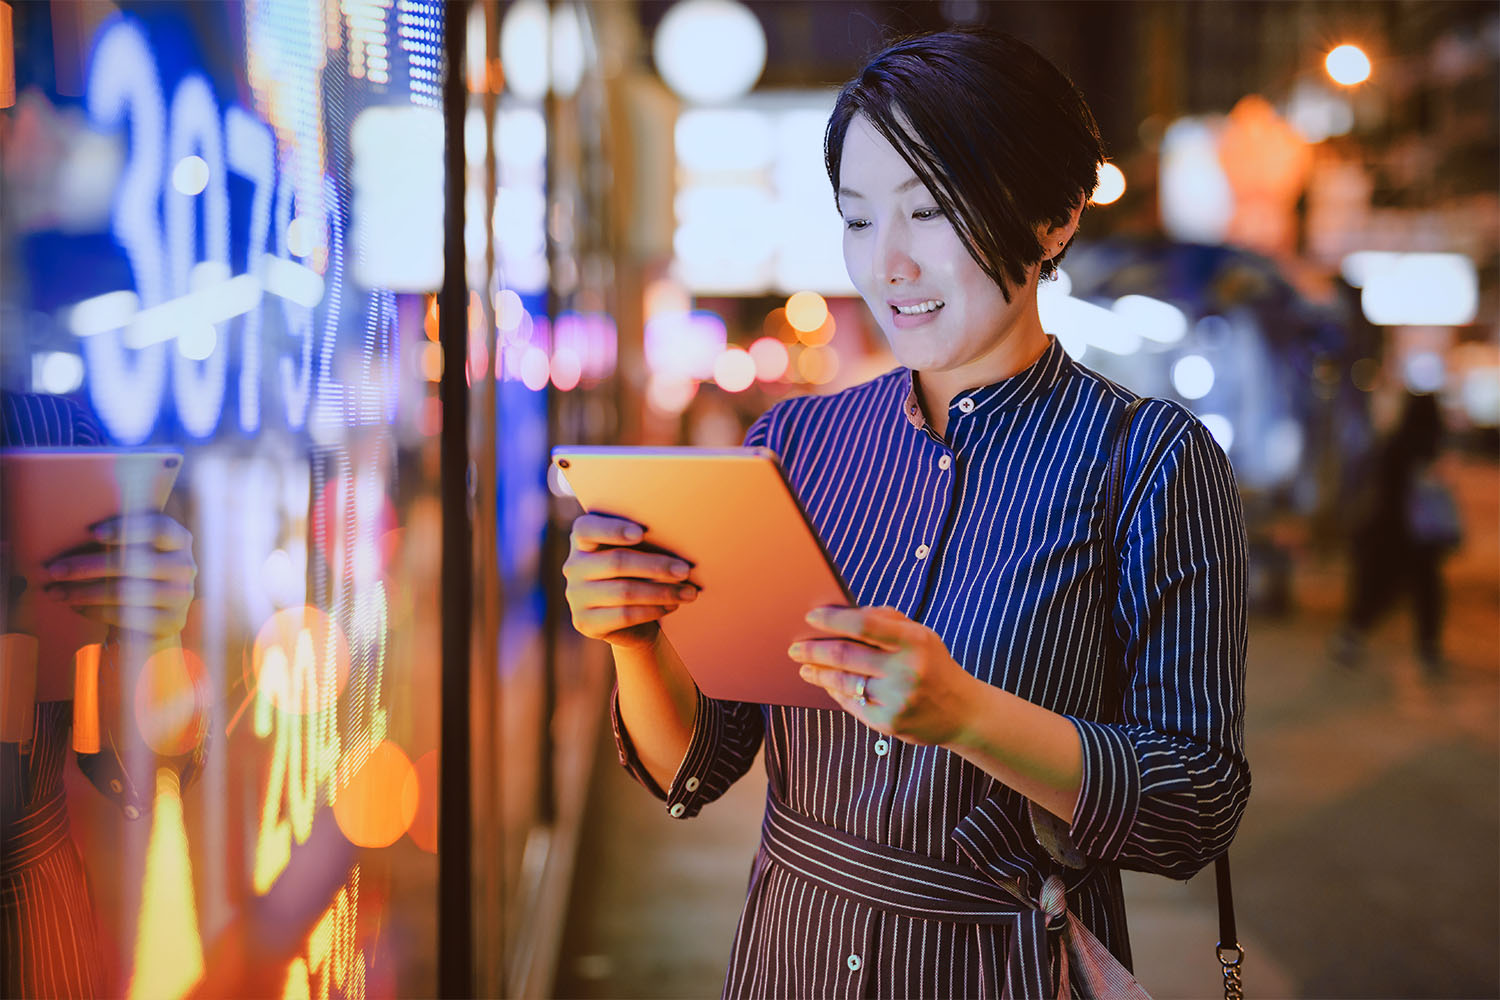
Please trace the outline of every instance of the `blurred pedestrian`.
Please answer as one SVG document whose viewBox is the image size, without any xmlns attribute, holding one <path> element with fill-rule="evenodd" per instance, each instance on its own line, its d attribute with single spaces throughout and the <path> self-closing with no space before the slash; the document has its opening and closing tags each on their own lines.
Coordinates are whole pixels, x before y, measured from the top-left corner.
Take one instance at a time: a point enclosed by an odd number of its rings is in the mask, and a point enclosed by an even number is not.
<svg viewBox="0 0 1500 1000">
<path fill-rule="evenodd" d="M 1241 503 L 1226 456 L 1205 427 L 1176 402 L 1143 399 L 1125 440 L 1122 510 L 1108 516 L 1105 489 L 1114 443 L 1135 395 L 1075 362 L 1040 324 L 1036 284 L 1051 277 L 1076 231 L 1104 153 L 1092 115 L 1076 88 L 1036 51 L 1011 37 L 976 27 L 914 37 L 880 52 L 840 93 L 826 133 L 825 161 L 843 223 L 845 265 L 902 367 L 839 393 L 782 400 L 752 425 L 745 444 L 773 449 L 858 606 L 809 609 L 810 636 L 788 650 L 804 678 L 832 696 L 840 711 L 727 702 L 702 696 L 657 621 L 696 596 L 688 562 L 636 548 L 644 530 L 618 518 L 587 514 L 576 520 L 565 574 L 575 628 L 611 644 L 618 683 L 613 715 L 621 762 L 679 818 L 692 817 L 745 773 L 763 745 L 769 784 L 766 817 L 723 993 L 735 997 L 1136 996 L 1119 870 L 1123 867 L 1187 878 L 1228 848 L 1250 792 L 1243 746 L 1247 555 Z"/>
<path fill-rule="evenodd" d="M 1406 393 L 1396 426 L 1375 448 L 1360 489 L 1352 534 L 1346 618 L 1332 645 L 1333 657 L 1350 667 L 1361 663 L 1370 631 L 1403 597 L 1411 601 L 1416 654 L 1428 674 L 1440 673 L 1443 663 L 1441 634 L 1444 605 L 1442 562 L 1462 541 L 1462 521 L 1452 491 L 1439 471 L 1444 429 L 1438 402 L 1431 393 Z"/>
</svg>

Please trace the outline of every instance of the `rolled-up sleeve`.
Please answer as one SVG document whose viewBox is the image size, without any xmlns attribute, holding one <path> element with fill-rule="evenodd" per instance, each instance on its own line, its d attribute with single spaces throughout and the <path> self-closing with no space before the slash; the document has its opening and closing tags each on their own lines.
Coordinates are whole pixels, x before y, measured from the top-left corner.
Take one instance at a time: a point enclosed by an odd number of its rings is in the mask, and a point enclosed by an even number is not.
<svg viewBox="0 0 1500 1000">
<path fill-rule="evenodd" d="M 675 818 L 692 818 L 707 804 L 722 796 L 751 766 L 760 747 L 764 732 L 763 709 L 758 705 L 713 699 L 699 693 L 693 732 L 686 752 L 669 788 L 663 790 L 640 762 L 620 714 L 617 689 L 611 701 L 611 718 L 620 764 L 652 794 L 665 802 L 669 815 Z"/>
<path fill-rule="evenodd" d="M 1089 858 L 1186 879 L 1227 849 L 1246 806 L 1251 777 L 1243 747 L 1247 550 L 1240 499 L 1227 458 L 1202 424 L 1174 407 L 1142 411 L 1140 420 L 1184 421 L 1179 433 L 1158 454 L 1143 461 L 1142 482 L 1121 553 L 1119 598 L 1115 613 L 1125 650 L 1120 719 L 1115 723 L 1073 718 L 1083 749 L 1082 787 L 1069 832 L 1073 845 Z"/>
</svg>

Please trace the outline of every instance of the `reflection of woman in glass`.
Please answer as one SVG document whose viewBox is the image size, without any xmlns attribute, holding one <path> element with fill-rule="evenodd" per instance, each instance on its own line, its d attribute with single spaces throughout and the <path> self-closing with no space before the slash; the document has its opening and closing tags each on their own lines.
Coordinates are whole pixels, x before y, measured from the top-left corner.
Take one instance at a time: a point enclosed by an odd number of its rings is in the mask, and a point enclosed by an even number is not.
<svg viewBox="0 0 1500 1000">
<path fill-rule="evenodd" d="M 841 92 L 827 131 L 826 162 L 844 224 L 848 271 L 904 367 L 838 394 L 782 401 L 752 426 L 746 444 L 771 447 L 861 607 L 817 610 L 808 619 L 822 637 L 795 644 L 789 655 L 843 707 L 840 713 L 720 702 L 701 696 L 656 622 L 695 594 L 686 565 L 633 547 L 640 529 L 614 518 L 578 518 L 566 572 L 575 627 L 612 645 L 619 683 L 614 718 L 623 762 L 677 816 L 692 816 L 744 773 L 763 744 L 769 781 L 767 815 L 724 991 L 731 996 L 977 996 L 1125 992 L 1130 958 L 1119 868 L 1188 877 L 1228 847 L 1247 799 L 1250 779 L 1242 745 L 1246 551 L 1240 502 L 1226 457 L 1202 424 L 1175 402 L 1146 400 L 1129 432 L 1122 519 L 1106 524 L 1104 480 L 1115 433 L 1132 394 L 1073 361 L 1040 326 L 1035 293 L 1072 240 L 1103 154 L 1092 116 L 1074 87 L 1036 52 L 1006 35 L 964 29 L 907 40 L 882 52 Z M 1119 553 L 1118 579 L 1105 569 L 1111 548 Z"/>
<path fill-rule="evenodd" d="M 29 737 L 0 743 L 0 817 L 3 821 L 3 861 L 0 865 L 0 968 L 0 990 L 4 996 L 97 997 L 108 989 L 83 860 L 69 833 L 63 776 L 68 753 L 73 701 L 57 697 L 55 687 L 41 678 Z M 45 589 L 83 615 L 117 629 L 130 626 L 147 645 L 168 643 L 180 633 L 193 595 L 195 569 L 188 530 L 163 513 L 115 519 L 97 527 L 98 543 L 50 564 L 53 580 Z M 7 447 L 98 447 L 104 444 L 102 432 L 80 407 L 63 398 L 35 395 L 6 395 L 0 401 L 3 429 L 0 443 Z M 151 786 L 126 772 L 107 745 L 104 752 L 79 761 L 103 793 L 120 803 L 127 817 L 138 818 L 150 804 Z M 13 608 L 22 596 L 7 573 L 7 600 Z M 25 668 L 7 663 L 7 677 Z M 192 754 L 194 765 L 201 759 L 202 742 Z M 22 647 L 7 643 L 8 654 Z"/>
</svg>

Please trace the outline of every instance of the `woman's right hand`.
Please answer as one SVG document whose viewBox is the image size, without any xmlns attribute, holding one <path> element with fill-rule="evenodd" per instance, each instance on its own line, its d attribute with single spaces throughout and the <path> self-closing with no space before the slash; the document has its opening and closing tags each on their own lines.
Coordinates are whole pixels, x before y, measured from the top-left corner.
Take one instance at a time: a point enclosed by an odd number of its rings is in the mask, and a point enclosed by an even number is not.
<svg viewBox="0 0 1500 1000">
<path fill-rule="evenodd" d="M 570 537 L 570 554 L 563 567 L 573 626 L 580 634 L 626 648 L 650 647 L 659 636 L 659 620 L 682 604 L 696 599 L 699 589 L 689 581 L 691 565 L 676 556 L 635 548 L 645 535 L 641 526 L 623 518 L 584 513 L 574 521 Z"/>
</svg>

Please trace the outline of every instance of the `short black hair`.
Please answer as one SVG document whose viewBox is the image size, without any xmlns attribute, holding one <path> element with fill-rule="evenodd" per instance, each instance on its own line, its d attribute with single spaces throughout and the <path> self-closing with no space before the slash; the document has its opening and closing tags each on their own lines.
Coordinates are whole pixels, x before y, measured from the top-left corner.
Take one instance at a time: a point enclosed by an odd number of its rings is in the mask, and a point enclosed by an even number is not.
<svg viewBox="0 0 1500 1000">
<path fill-rule="evenodd" d="M 1094 116 L 1074 84 L 1040 53 L 1014 37 L 979 25 L 914 36 L 896 42 L 876 54 L 840 91 L 825 133 L 825 162 L 837 203 L 842 151 L 849 124 L 856 115 L 864 115 L 912 168 L 937 201 L 973 257 L 1009 300 L 1011 289 L 1023 285 L 1027 270 L 1045 255 L 1034 231 L 1039 224 L 1065 225 L 1074 207 L 1092 193 L 1104 152 Z M 1042 278 L 1052 277 L 1062 253 L 1043 263 Z"/>
</svg>

